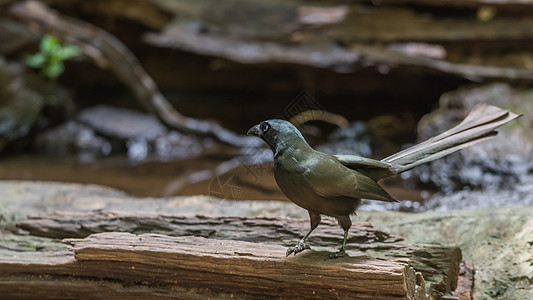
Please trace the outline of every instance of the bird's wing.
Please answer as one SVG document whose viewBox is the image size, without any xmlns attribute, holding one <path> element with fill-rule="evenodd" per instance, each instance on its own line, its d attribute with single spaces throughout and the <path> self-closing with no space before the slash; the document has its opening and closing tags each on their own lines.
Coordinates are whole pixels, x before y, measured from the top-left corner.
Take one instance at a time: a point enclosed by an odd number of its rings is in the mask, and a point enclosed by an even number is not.
<svg viewBox="0 0 533 300">
<path fill-rule="evenodd" d="M 324 197 L 347 197 L 386 201 L 387 202 L 398 202 L 394 198 L 387 193 L 376 181 L 360 172 L 348 168 L 332 157 L 323 157 L 323 159 L 312 161 L 313 166 L 308 169 L 311 171 L 303 175 L 308 186 L 316 193 Z"/>
<path fill-rule="evenodd" d="M 337 159 L 345 166 L 349 168 L 360 172 L 375 180 L 376 181 L 382 178 L 390 176 L 396 174 L 395 170 L 403 167 L 401 166 L 394 165 L 390 163 L 376 160 L 359 156 L 353 155 L 332 155 Z"/>
<path fill-rule="evenodd" d="M 372 159 L 354 155 L 332 155 L 336 158 L 344 165 L 352 169 L 371 168 L 389 168 L 393 166 L 389 163 L 376 160 Z"/>
</svg>

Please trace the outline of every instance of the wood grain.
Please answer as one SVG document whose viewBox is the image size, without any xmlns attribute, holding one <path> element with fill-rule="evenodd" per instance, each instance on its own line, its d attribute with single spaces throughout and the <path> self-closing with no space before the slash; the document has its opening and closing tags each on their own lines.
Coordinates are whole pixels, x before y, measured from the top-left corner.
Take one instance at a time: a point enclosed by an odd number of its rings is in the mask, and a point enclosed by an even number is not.
<svg viewBox="0 0 533 300">
<path fill-rule="evenodd" d="M 119 282 L 126 286 L 146 286 L 172 290 L 176 287 L 188 289 L 206 289 L 211 293 L 219 293 L 251 296 L 255 297 L 310 298 L 336 299 L 341 298 L 370 299 L 378 297 L 382 299 L 422 299 L 424 292 L 417 293 L 415 271 L 409 266 L 409 260 L 387 261 L 364 256 L 350 257 L 334 260 L 327 259 L 327 252 L 308 251 L 297 256 L 285 257 L 285 248 L 281 246 L 240 241 L 218 240 L 195 237 L 173 237 L 156 234 L 145 234 L 137 235 L 129 233 L 109 232 L 95 234 L 83 239 L 68 239 L 64 241 L 71 244 L 74 258 L 59 264 L 47 264 L 46 261 L 30 264 L 20 264 L 14 259 L 0 258 L 0 273 L 3 278 L 24 275 L 46 276 L 48 278 L 62 278 L 66 276 L 82 280 L 94 279 L 106 282 Z M 13 296 L 17 295 L 15 289 L 8 289 L 12 285 L 3 283 L 4 295 Z"/>
<path fill-rule="evenodd" d="M 108 212 L 96 211 L 84 213 L 60 212 L 31 216 L 18 222 L 16 226 L 28 231 L 33 235 L 58 238 L 75 237 L 85 237 L 93 233 L 116 231 L 140 234 L 147 233 L 157 233 L 172 236 L 197 236 L 220 240 L 235 240 L 287 246 L 293 246 L 306 231 L 309 225 L 307 220 L 284 218 L 264 218 L 187 216 L 167 214 L 156 214 L 121 212 Z M 428 295 L 433 289 L 442 294 L 456 289 L 460 265 L 462 258 L 460 248 L 425 244 L 412 245 L 404 244 L 401 237 L 391 235 L 375 228 L 369 222 L 355 222 L 351 229 L 347 246 L 348 253 L 355 255 L 368 255 L 375 258 L 387 260 L 408 259 L 415 270 L 421 273 L 427 283 Z M 319 227 L 313 232 L 308 241 L 311 246 L 320 249 L 326 248 L 332 251 L 340 245 L 342 231 L 335 221 L 326 219 L 322 221 Z"/>
</svg>

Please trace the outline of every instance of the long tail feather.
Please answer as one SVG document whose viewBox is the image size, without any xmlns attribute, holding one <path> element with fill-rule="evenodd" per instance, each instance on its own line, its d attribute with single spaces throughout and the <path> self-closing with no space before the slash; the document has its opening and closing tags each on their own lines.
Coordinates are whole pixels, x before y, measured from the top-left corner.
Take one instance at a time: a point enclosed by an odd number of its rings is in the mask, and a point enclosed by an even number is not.
<svg viewBox="0 0 533 300">
<path fill-rule="evenodd" d="M 466 118 L 455 127 L 440 134 L 421 143 L 399 152 L 380 161 L 398 166 L 394 168 L 397 173 L 401 173 L 417 166 L 437 159 L 464 148 L 489 139 L 495 136 L 497 133 L 495 129 L 520 116 L 509 111 L 490 105 L 481 103 L 475 106 Z"/>
</svg>

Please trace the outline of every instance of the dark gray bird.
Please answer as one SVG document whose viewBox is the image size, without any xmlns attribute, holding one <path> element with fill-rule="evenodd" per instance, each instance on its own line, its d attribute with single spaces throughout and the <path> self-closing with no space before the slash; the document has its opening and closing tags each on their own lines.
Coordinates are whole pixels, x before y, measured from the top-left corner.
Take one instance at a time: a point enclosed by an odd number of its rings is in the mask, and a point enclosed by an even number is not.
<svg viewBox="0 0 533 300">
<path fill-rule="evenodd" d="M 312 149 L 297 128 L 287 121 L 276 119 L 264 121 L 248 130 L 248 135 L 259 137 L 268 144 L 274 154 L 274 173 L 276 181 L 283 193 L 294 203 L 308 210 L 310 218 L 310 229 L 296 245 L 287 249 L 287 255 L 295 254 L 311 247 L 304 242 L 319 224 L 323 215 L 335 217 L 344 231 L 344 237 L 340 251 L 331 254 L 329 258 L 344 257 L 349 228 L 353 225 L 349 216 L 355 213 L 362 199 L 377 200 L 391 202 L 397 201 L 391 196 L 377 183 L 380 179 L 407 171 L 417 166 L 434 160 L 471 145 L 494 137 L 497 133 L 495 129 L 520 116 L 509 111 L 485 104 L 478 104 L 462 122 L 452 129 L 421 143 L 381 160 L 377 160 L 351 155 L 329 155 Z"/>
</svg>

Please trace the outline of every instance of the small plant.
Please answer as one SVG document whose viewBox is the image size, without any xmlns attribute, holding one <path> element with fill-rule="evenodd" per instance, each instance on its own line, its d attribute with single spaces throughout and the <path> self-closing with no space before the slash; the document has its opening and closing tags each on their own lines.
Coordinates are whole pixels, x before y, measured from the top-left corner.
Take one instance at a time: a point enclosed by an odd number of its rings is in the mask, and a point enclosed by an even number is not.
<svg viewBox="0 0 533 300">
<path fill-rule="evenodd" d="M 81 54 L 79 47 L 72 45 L 64 45 L 60 44 L 57 38 L 46 34 L 41 41 L 39 48 L 39 52 L 35 54 L 26 56 L 24 60 L 27 66 L 40 70 L 43 75 L 50 80 L 54 80 L 64 72 L 64 61 L 77 56 Z"/>
</svg>

